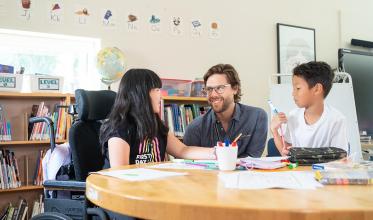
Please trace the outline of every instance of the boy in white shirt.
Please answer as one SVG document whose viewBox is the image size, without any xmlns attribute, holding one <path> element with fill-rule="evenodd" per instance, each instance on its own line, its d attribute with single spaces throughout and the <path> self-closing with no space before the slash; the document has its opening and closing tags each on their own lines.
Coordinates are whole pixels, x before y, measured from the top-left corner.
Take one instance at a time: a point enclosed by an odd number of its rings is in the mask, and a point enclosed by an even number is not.
<svg viewBox="0 0 373 220">
<path fill-rule="evenodd" d="M 273 117 L 271 124 L 271 131 L 273 135 L 276 146 L 282 156 L 288 155 L 290 147 L 310 147 L 314 148 L 323 147 L 337 147 L 348 151 L 348 144 L 346 128 L 346 119 L 344 115 L 334 108 L 324 103 L 324 100 L 330 91 L 333 83 L 334 74 L 329 65 L 324 62 L 311 62 L 302 64 L 294 68 L 292 80 L 293 88 L 292 96 L 295 102 L 298 107 L 290 112 L 288 117 L 282 112 Z M 283 138 L 279 133 L 280 125 L 287 122 L 286 130 Z"/>
</svg>

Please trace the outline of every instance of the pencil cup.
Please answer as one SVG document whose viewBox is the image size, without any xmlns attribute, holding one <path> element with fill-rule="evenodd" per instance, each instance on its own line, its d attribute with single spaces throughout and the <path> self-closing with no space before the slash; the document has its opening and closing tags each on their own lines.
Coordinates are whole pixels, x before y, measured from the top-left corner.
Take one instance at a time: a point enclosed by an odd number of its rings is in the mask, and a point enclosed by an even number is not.
<svg viewBox="0 0 373 220">
<path fill-rule="evenodd" d="M 220 170 L 225 171 L 231 170 L 235 170 L 236 166 L 237 158 L 237 151 L 238 147 L 233 147 L 229 146 L 231 147 L 216 147 L 216 153 L 218 162 L 218 166 Z"/>
</svg>

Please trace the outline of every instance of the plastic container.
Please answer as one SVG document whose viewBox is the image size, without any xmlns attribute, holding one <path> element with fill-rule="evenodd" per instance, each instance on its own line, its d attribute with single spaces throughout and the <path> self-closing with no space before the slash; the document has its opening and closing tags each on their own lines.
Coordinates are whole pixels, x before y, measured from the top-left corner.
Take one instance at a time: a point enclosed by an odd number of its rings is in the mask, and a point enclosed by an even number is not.
<svg viewBox="0 0 373 220">
<path fill-rule="evenodd" d="M 63 77 L 56 76 L 38 75 L 34 75 L 32 76 L 31 77 L 31 91 L 34 92 L 62 92 L 63 86 Z"/>
<path fill-rule="evenodd" d="M 191 88 L 192 82 L 191 80 L 169 79 L 161 79 L 162 81 L 162 95 L 169 96 L 190 96 L 191 92 Z"/>
<path fill-rule="evenodd" d="M 237 146 L 233 147 L 231 146 L 227 147 L 223 146 L 216 146 L 216 152 L 219 170 L 225 171 L 234 170 L 235 170 L 237 161 L 237 156 L 238 148 Z"/>
<path fill-rule="evenodd" d="M 23 80 L 23 75 L 19 74 L 14 74 L 0 73 L 0 91 L 16 92 L 20 92 L 22 88 Z"/>
<path fill-rule="evenodd" d="M 191 91 L 191 96 L 196 97 L 205 97 L 205 94 L 203 92 L 204 85 L 204 81 L 202 80 L 196 80 L 192 82 Z"/>
</svg>

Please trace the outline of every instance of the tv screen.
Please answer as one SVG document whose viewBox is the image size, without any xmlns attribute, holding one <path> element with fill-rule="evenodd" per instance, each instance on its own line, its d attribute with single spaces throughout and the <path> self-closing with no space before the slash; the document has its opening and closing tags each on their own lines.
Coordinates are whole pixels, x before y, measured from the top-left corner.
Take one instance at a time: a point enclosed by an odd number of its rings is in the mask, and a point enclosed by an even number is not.
<svg viewBox="0 0 373 220">
<path fill-rule="evenodd" d="M 373 53 L 352 50 L 346 49 L 339 49 L 338 53 L 339 61 L 339 69 L 348 73 L 351 75 L 354 93 L 358 122 L 360 132 L 366 131 L 368 135 L 373 136 Z"/>
</svg>

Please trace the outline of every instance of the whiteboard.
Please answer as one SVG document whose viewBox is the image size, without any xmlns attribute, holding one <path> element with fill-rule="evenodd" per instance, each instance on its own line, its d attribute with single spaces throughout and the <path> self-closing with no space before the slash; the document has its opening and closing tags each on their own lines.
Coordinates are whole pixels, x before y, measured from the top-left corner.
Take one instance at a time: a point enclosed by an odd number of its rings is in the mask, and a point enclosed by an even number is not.
<svg viewBox="0 0 373 220">
<path fill-rule="evenodd" d="M 332 106 L 338 110 L 346 117 L 347 125 L 347 129 L 348 139 L 350 146 L 350 155 L 355 159 L 362 159 L 362 156 L 360 140 L 358 124 L 356 110 L 351 77 L 349 75 L 348 82 L 338 83 L 334 83 L 332 88 L 325 101 L 325 102 Z M 281 112 L 288 114 L 291 110 L 297 107 L 293 100 L 292 93 L 292 84 L 288 83 L 282 84 L 271 84 L 270 89 L 270 98 L 275 107 Z"/>
</svg>

